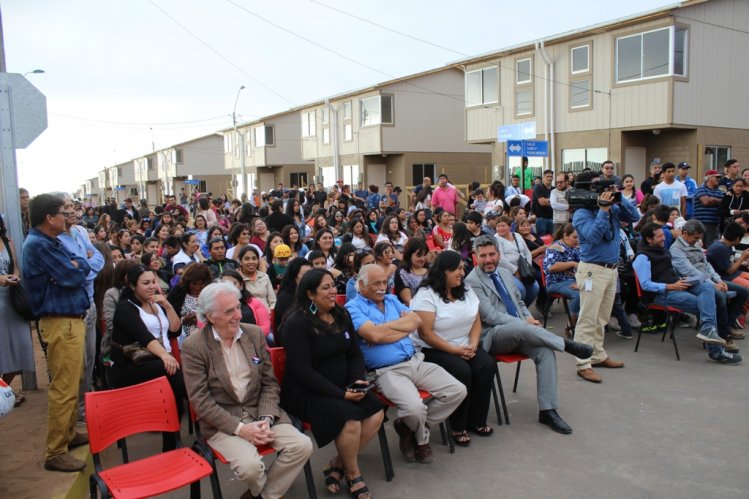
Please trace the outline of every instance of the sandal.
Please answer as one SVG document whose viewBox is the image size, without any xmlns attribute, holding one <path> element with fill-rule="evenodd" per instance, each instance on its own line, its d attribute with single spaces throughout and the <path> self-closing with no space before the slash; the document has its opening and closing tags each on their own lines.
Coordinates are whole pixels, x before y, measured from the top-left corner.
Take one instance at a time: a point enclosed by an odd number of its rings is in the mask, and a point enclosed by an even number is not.
<svg viewBox="0 0 749 499">
<path fill-rule="evenodd" d="M 333 463 L 331 462 L 328 469 L 322 470 L 325 478 L 324 482 L 326 487 L 331 494 L 337 494 L 341 490 L 339 481 L 344 478 L 344 469 L 333 465 Z M 339 477 L 334 476 L 335 473 Z"/>
<path fill-rule="evenodd" d="M 371 494 L 366 485 L 362 486 L 362 487 L 355 490 L 352 489 L 353 485 L 360 483 L 364 483 L 362 476 L 359 476 L 347 481 L 349 492 L 354 499 L 371 499 Z"/>
<path fill-rule="evenodd" d="M 461 432 L 453 432 L 452 435 L 454 441 L 456 445 L 463 447 L 468 447 L 471 442 L 471 438 L 468 434 L 465 430 Z"/>
<path fill-rule="evenodd" d="M 482 426 L 477 426 L 469 427 L 468 430 L 473 433 L 479 436 L 486 437 L 491 436 L 494 431 L 490 426 L 486 425 Z"/>
</svg>

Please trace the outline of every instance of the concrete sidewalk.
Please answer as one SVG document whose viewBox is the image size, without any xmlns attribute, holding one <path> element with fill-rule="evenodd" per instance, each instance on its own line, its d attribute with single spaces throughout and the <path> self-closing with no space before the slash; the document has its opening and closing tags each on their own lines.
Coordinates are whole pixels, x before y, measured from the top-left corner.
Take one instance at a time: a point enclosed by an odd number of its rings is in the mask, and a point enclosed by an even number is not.
<svg viewBox="0 0 749 499">
<path fill-rule="evenodd" d="M 390 422 L 386 426 L 396 475 L 392 483 L 385 482 L 379 447 L 376 439 L 362 452 L 361 467 L 364 477 L 375 498 L 425 497 L 466 499 L 483 497 L 528 498 L 548 497 L 563 498 L 747 498 L 749 486 L 745 450 L 749 435 L 743 420 L 749 406 L 748 365 L 724 366 L 709 362 L 693 329 L 676 329 L 682 360 L 676 361 L 671 343 L 660 343 L 660 335 L 644 335 L 639 352 L 634 354 L 634 340 L 624 340 L 610 333 L 605 346 L 611 357 L 626 362 L 623 369 L 599 371 L 605 380 L 598 385 L 587 382 L 575 375 L 574 359 L 566 354 L 557 354 L 559 378 L 560 414 L 574 429 L 573 435 L 559 435 L 537 422 L 536 377 L 532 362 L 523 362 L 517 394 L 511 393 L 515 366 L 500 366 L 512 424 L 497 427 L 493 406 L 488 417 L 496 432 L 491 438 L 474 437 L 470 448 L 458 448 L 452 456 L 433 434 L 434 464 L 405 463 L 398 450 L 398 440 Z M 0 420 L 0 439 L 7 453 L 0 463 L 0 498 L 53 497 L 51 484 L 60 484 L 73 477 L 45 471 L 40 467 L 45 431 L 37 411 L 46 410 L 44 392 L 31 393 L 27 404 Z M 158 434 L 146 434 L 128 440 L 131 459 L 160 451 L 161 440 Z M 324 488 L 321 471 L 335 452 L 332 445 L 314 452 L 312 462 L 319 498 L 331 496 Z M 224 498 L 238 497 L 246 487 L 234 479 L 228 466 L 218 464 Z M 300 474 L 286 498 L 306 498 L 304 477 Z M 549 329 L 562 334 L 564 313 L 555 306 Z M 120 463 L 114 448 L 107 453 L 106 461 L 112 464 Z M 190 495 L 187 488 L 166 496 L 183 499 Z M 203 480 L 203 497 L 212 497 L 208 480 Z M 9 454 L 8 450 L 34 446 L 36 450 Z M 183 439 L 188 446 L 192 441 L 184 424 Z M 21 430 L 19 421 L 27 421 L 34 426 Z M 19 455 L 26 455 L 27 464 L 19 462 Z M 736 342 L 740 348 L 749 340 Z"/>
</svg>

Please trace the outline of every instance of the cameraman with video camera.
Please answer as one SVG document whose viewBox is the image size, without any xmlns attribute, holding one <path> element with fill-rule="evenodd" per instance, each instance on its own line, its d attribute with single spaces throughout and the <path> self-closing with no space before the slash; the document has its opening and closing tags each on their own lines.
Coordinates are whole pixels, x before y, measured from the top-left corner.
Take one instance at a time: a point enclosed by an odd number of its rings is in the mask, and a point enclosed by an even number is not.
<svg viewBox="0 0 749 499">
<path fill-rule="evenodd" d="M 580 295 L 580 312 L 575 331 L 575 340 L 593 346 L 592 358 L 577 360 L 577 374 L 588 382 L 600 383 L 602 378 L 592 367 L 623 368 L 623 362 L 611 360 L 603 349 L 604 337 L 604 327 L 608 323 L 617 290 L 620 231 L 621 222 L 635 223 L 639 218 L 635 205 L 623 199 L 612 181 L 599 181 L 599 172 L 585 171 L 576 177 L 575 188 L 568 192 L 567 197 L 570 207 L 575 210 L 572 221 L 578 235 L 580 250 L 580 262 L 577 268 L 576 280 Z"/>
</svg>

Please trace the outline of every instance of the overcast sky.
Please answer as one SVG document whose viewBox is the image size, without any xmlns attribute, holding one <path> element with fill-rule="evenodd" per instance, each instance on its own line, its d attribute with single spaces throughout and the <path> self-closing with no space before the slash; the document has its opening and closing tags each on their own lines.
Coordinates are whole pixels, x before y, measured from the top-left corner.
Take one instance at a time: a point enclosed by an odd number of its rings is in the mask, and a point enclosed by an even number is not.
<svg viewBox="0 0 749 499">
<path fill-rule="evenodd" d="M 26 76 L 47 98 L 49 128 L 25 150 L 18 150 L 19 182 L 34 194 L 50 190 L 74 190 L 102 169 L 150 152 L 153 142 L 158 149 L 230 126 L 237 89 L 244 84 L 236 109 L 242 123 L 328 96 L 436 67 L 455 60 L 672 4 L 661 0 L 565 0 L 482 1 L 412 0 L 278 0 L 272 3 L 243 0 L 1 0 L 7 72 L 23 73 L 42 68 L 46 73 Z M 427 44 L 383 28 L 394 30 L 431 43 Z M 339 9 L 366 21 L 332 10 Z"/>
</svg>

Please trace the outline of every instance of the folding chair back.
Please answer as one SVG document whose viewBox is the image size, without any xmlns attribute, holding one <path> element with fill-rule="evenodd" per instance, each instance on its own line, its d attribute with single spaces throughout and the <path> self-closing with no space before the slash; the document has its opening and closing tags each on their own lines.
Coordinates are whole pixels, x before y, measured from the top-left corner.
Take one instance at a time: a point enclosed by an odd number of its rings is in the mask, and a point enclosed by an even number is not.
<svg viewBox="0 0 749 499">
<path fill-rule="evenodd" d="M 345 294 L 340 294 L 336 295 L 336 303 L 341 306 L 344 306 L 347 301 L 346 296 Z"/>
<path fill-rule="evenodd" d="M 133 434 L 153 431 L 164 432 L 179 432 L 180 426 L 174 394 L 166 377 L 162 377 L 132 386 L 124 388 L 85 393 L 86 418 L 91 452 L 98 453 L 117 441 Z"/>
<path fill-rule="evenodd" d="M 286 353 L 284 347 L 272 347 L 274 348 L 269 348 L 269 352 L 271 361 L 274 371 L 275 376 L 279 386 L 283 386 L 283 381 L 285 373 L 286 361 Z"/>
</svg>

